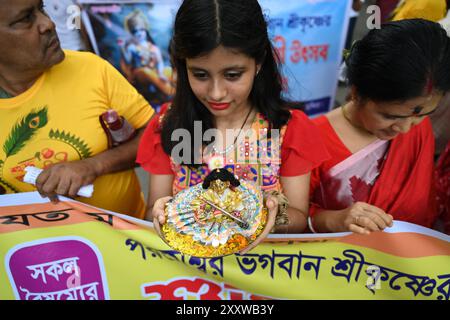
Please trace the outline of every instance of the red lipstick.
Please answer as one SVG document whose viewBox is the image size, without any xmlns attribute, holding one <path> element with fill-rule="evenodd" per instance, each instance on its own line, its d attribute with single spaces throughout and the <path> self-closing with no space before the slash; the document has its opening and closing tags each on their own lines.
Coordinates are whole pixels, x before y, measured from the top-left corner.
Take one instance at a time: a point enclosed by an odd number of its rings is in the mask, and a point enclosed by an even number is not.
<svg viewBox="0 0 450 320">
<path fill-rule="evenodd" d="M 211 108 L 218 111 L 225 110 L 229 108 L 230 107 L 230 103 L 218 103 L 208 102 Z"/>
</svg>

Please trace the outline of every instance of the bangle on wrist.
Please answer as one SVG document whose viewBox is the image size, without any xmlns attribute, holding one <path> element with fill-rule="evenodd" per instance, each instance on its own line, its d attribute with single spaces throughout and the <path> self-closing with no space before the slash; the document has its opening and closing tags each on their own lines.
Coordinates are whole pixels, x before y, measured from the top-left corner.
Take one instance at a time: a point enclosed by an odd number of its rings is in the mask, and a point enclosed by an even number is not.
<svg viewBox="0 0 450 320">
<path fill-rule="evenodd" d="M 318 232 L 314 229 L 313 224 L 312 217 L 310 216 L 309 215 L 307 220 L 309 229 L 314 233 L 316 233 Z"/>
</svg>

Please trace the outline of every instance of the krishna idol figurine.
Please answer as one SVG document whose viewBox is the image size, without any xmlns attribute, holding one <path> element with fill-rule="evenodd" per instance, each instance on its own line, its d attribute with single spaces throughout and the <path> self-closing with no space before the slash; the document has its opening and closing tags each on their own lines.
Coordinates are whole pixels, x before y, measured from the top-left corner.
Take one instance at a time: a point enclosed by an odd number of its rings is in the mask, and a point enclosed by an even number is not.
<svg viewBox="0 0 450 320">
<path fill-rule="evenodd" d="M 260 188 L 244 180 L 239 181 L 230 171 L 223 169 L 215 169 L 207 176 L 202 185 L 193 186 L 180 192 L 166 204 L 165 212 L 166 216 L 166 222 L 161 228 L 161 233 L 166 243 L 174 249 L 188 255 L 208 258 L 228 255 L 241 251 L 254 241 L 261 234 L 266 226 L 268 211 L 263 205 L 263 196 Z"/>
</svg>

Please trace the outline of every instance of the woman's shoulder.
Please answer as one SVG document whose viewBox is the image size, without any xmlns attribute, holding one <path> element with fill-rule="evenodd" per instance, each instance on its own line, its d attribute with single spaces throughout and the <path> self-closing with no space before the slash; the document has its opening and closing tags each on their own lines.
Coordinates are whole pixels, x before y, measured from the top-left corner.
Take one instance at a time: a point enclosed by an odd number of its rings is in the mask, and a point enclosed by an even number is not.
<svg viewBox="0 0 450 320">
<path fill-rule="evenodd" d="M 331 126 L 333 122 L 339 121 L 341 114 L 340 108 L 337 108 L 332 110 L 313 119 L 313 122 L 318 126 L 324 127 Z"/>
<path fill-rule="evenodd" d="M 286 176 L 295 176 L 305 174 L 318 166 L 329 158 L 329 155 L 321 137 L 319 130 L 303 111 L 299 110 L 291 110 L 291 117 L 287 125 L 286 131 L 283 139 L 281 151 L 282 155 L 282 166 L 281 175 Z"/>
<path fill-rule="evenodd" d="M 302 111 L 295 109 L 291 111 L 291 117 L 288 123 L 288 126 L 293 127 L 302 126 L 306 126 L 307 128 L 312 127 L 322 132 L 324 131 L 328 131 L 331 127 L 330 121 L 326 115 L 321 115 L 314 118 L 311 118 Z"/>
<path fill-rule="evenodd" d="M 302 144 L 306 143 L 320 139 L 321 135 L 317 127 L 314 123 L 304 112 L 300 110 L 294 109 L 295 110 L 290 110 L 291 116 L 286 126 L 285 141 L 297 144 Z M 300 136 L 304 139 L 299 139 Z"/>
<path fill-rule="evenodd" d="M 291 116 L 287 124 L 290 126 L 293 125 L 297 125 L 303 123 L 311 124 L 311 120 L 302 110 L 298 109 L 291 109 L 290 112 Z"/>
<path fill-rule="evenodd" d="M 290 111 L 292 117 L 307 117 L 303 110 L 299 109 L 292 109 L 288 110 Z"/>
</svg>

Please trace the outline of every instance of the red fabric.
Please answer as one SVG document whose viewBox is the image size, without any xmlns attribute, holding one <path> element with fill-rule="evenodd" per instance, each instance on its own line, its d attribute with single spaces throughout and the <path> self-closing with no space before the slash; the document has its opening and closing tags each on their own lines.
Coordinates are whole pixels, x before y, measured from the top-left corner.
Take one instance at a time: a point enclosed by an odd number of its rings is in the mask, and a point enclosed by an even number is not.
<svg viewBox="0 0 450 320">
<path fill-rule="evenodd" d="M 321 140 L 319 131 L 312 123 L 304 113 L 298 110 L 293 110 L 283 140 L 281 154 L 281 162 L 280 174 L 283 176 L 295 176 L 302 175 L 309 172 L 320 164 L 325 160 L 329 159 L 329 155 L 324 144 Z M 160 113 L 151 120 L 144 133 L 141 139 L 137 155 L 136 162 L 142 166 L 145 170 L 152 174 L 173 174 L 170 158 L 162 149 L 160 134 L 159 122 L 160 116 L 167 110 L 167 104 L 161 108 Z"/>
<path fill-rule="evenodd" d="M 154 116 L 146 128 L 140 142 L 138 149 L 136 162 L 141 165 L 143 169 L 152 174 L 158 175 L 167 175 L 174 174 L 171 167 L 170 157 L 163 150 L 161 142 L 160 129 L 160 118 L 166 111 L 168 107 L 168 104 L 164 104 L 161 109 L 158 115 Z"/>
<path fill-rule="evenodd" d="M 379 177 L 373 188 L 369 203 L 381 208 L 387 212 L 393 215 L 395 219 L 413 223 L 431 228 L 436 218 L 436 207 L 434 181 L 433 177 L 434 163 L 434 144 L 435 142 L 430 121 L 427 117 L 421 124 L 411 129 L 409 133 L 399 136 L 392 141 L 386 160 Z"/>
<path fill-rule="evenodd" d="M 313 119 L 313 122 L 319 130 L 319 133 L 330 155 L 330 159 L 322 163 L 319 167 L 311 171 L 310 193 L 312 194 L 312 191 L 319 187 L 322 173 L 327 172 L 334 166 L 347 158 L 353 154 L 349 150 L 342 142 L 334 130 L 327 118 L 324 115 Z"/>
<path fill-rule="evenodd" d="M 427 118 L 408 132 L 400 135 L 391 141 L 386 160 L 381 170 L 380 175 L 372 189 L 368 203 L 376 206 L 393 215 L 394 219 L 431 227 L 436 217 L 436 206 L 433 174 L 434 162 L 433 164 L 434 141 L 430 120 Z M 323 116 L 314 121 L 321 132 L 332 158 L 313 171 L 311 181 L 311 195 L 319 187 L 321 175 L 337 164 L 351 155 L 350 151 L 345 147 L 331 126 L 327 118 Z M 313 204 L 311 214 L 317 213 L 318 207 Z"/>
<path fill-rule="evenodd" d="M 321 176 L 323 172 L 326 172 L 334 166 L 352 155 L 352 154 L 339 138 L 325 115 L 313 119 L 313 123 L 315 124 L 319 131 L 325 145 L 330 155 L 329 160 L 325 161 L 318 167 L 312 170 L 310 181 L 310 196 L 312 197 L 316 189 L 320 187 Z M 311 201 L 309 213 L 313 217 L 321 207 Z"/>
<path fill-rule="evenodd" d="M 392 13 L 398 4 L 399 2 L 399 0 L 378 0 L 376 4 L 377 4 L 380 9 L 381 15 L 381 22 L 386 22 L 390 17 Z"/>
<path fill-rule="evenodd" d="M 444 228 L 444 232 L 450 235 L 450 141 L 445 150 L 442 154 L 438 161 L 437 166 L 435 173 L 437 196 L 438 213 L 442 221 Z"/>
<path fill-rule="evenodd" d="M 288 123 L 281 150 L 281 161 L 280 176 L 297 176 L 305 174 L 309 172 L 314 168 L 318 167 L 322 162 L 330 158 L 326 148 L 320 136 L 320 132 L 302 111 L 296 110 L 291 111 L 291 118 Z"/>
</svg>

